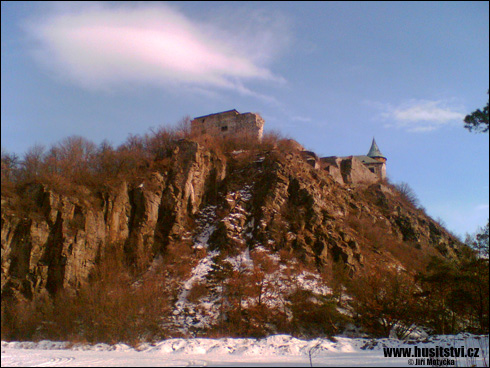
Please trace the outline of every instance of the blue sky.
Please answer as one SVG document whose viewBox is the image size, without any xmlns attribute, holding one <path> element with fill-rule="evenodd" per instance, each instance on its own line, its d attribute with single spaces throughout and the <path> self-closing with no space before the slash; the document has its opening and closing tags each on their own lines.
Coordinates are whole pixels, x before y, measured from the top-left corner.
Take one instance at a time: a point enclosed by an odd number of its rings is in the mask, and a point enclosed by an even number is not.
<svg viewBox="0 0 490 368">
<path fill-rule="evenodd" d="M 267 130 L 278 130 L 321 156 L 366 154 L 374 136 L 383 154 L 388 157 L 387 172 L 392 182 L 408 182 L 431 217 L 442 219 L 451 231 L 462 235 L 486 224 L 489 214 L 489 135 L 469 133 L 461 123 L 465 115 L 487 104 L 489 83 L 489 2 L 466 2 L 105 2 L 93 3 L 1 2 L 1 149 L 21 154 L 35 144 L 50 145 L 68 136 L 81 135 L 97 143 L 107 139 L 115 145 L 122 143 L 130 134 L 145 134 L 153 127 L 175 123 L 185 116 L 198 116 L 235 108 L 241 112 L 258 112 L 265 118 Z"/>
</svg>

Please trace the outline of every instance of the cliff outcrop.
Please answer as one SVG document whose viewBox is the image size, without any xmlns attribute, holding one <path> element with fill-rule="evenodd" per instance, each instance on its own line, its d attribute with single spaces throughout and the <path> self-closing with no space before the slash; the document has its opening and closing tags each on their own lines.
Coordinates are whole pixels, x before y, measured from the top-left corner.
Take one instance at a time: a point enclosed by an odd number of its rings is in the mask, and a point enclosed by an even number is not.
<svg viewBox="0 0 490 368">
<path fill-rule="evenodd" d="M 169 246 L 183 246 L 194 252 L 196 260 L 203 258 L 199 250 L 225 252 L 230 255 L 259 248 L 275 253 L 287 254 L 322 272 L 340 261 L 347 266 L 351 274 L 380 263 L 386 263 L 413 272 L 424 267 L 429 256 L 457 257 L 459 242 L 421 210 L 403 202 L 393 187 L 383 182 L 370 185 L 342 185 L 324 170 L 316 169 L 307 163 L 299 152 L 278 150 L 220 153 L 189 140 L 181 140 L 173 143 L 161 168 L 148 170 L 139 183 L 123 181 L 97 189 L 80 188 L 78 194 L 62 194 L 42 183 L 27 184 L 21 195 L 2 195 L 1 228 L 1 280 L 2 294 L 29 299 L 40 293 L 54 295 L 61 290 L 75 291 L 88 280 L 95 265 L 108 249 L 119 248 L 126 256 L 129 267 L 144 269 L 157 257 L 165 255 Z"/>
</svg>

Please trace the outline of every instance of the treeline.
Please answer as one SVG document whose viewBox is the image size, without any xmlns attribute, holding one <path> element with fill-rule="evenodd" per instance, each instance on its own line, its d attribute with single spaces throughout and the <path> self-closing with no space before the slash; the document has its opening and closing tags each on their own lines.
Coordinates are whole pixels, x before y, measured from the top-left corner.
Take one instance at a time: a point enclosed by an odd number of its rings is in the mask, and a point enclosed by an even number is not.
<svg viewBox="0 0 490 368">
<path fill-rule="evenodd" d="M 166 157 L 166 151 L 174 140 L 186 135 L 185 131 L 177 131 L 177 129 L 164 127 L 141 136 L 130 135 L 124 143 L 117 147 L 105 141 L 98 145 L 80 136 L 74 136 L 66 138 L 48 148 L 41 145 L 36 145 L 30 148 L 20 157 L 2 150 L 1 167 L 2 191 L 12 189 L 16 186 L 37 182 L 45 184 L 50 184 L 64 191 L 68 188 L 74 189 L 77 185 L 92 187 L 123 178 L 132 179 L 145 169 Z"/>
<path fill-rule="evenodd" d="M 348 280 L 349 290 L 353 298 L 351 304 L 354 312 L 353 321 L 374 336 L 387 337 L 391 332 L 401 338 L 405 337 L 416 327 L 424 327 L 432 334 L 454 334 L 462 331 L 481 334 L 489 334 L 489 260 L 488 256 L 489 242 L 489 223 L 477 235 L 466 238 L 466 247 L 462 248 L 459 259 L 450 260 L 440 257 L 434 257 L 424 272 L 419 272 L 415 280 L 403 271 L 386 268 L 378 268 L 373 272 L 365 273 L 355 279 Z"/>
<path fill-rule="evenodd" d="M 143 135 L 130 135 L 125 142 L 115 148 L 109 141 L 104 141 L 98 145 L 80 136 L 72 136 L 64 139 L 48 148 L 42 145 L 36 145 L 30 148 L 21 156 L 2 150 L 1 157 L 1 169 L 2 193 L 20 188 L 24 185 L 37 182 L 50 185 L 61 193 L 71 192 L 75 194 L 80 186 L 88 188 L 98 188 L 122 179 L 130 181 L 142 176 L 150 170 L 165 168 L 170 156 L 175 142 L 180 139 L 190 139 L 199 143 L 218 155 L 222 155 L 238 149 L 257 149 L 288 148 L 288 142 L 277 132 L 266 133 L 261 141 L 246 136 L 232 137 L 224 139 L 207 135 L 192 136 L 190 126 L 190 118 L 186 117 L 173 126 L 162 126 Z"/>
</svg>

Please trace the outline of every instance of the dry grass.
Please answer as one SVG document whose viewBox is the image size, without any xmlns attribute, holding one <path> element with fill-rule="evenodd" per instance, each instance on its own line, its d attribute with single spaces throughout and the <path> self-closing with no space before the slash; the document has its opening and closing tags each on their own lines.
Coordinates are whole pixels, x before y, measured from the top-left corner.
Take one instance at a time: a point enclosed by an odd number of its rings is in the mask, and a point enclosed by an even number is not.
<svg viewBox="0 0 490 368">
<path fill-rule="evenodd" d="M 388 252 L 407 269 L 413 272 L 418 272 L 423 271 L 426 267 L 432 254 L 427 246 L 422 247 L 422 245 L 414 242 L 403 241 L 383 222 L 375 222 L 370 218 L 363 216 L 359 218 L 354 215 L 350 215 L 347 219 L 347 224 L 356 231 L 358 235 L 364 239 L 361 244 L 367 243 L 373 250 L 378 252 L 383 251 Z"/>
<path fill-rule="evenodd" d="M 388 248 L 392 243 L 399 243 L 399 239 L 397 237 L 390 233 L 392 231 L 386 225 L 380 222 L 375 223 L 372 219 L 364 216 L 358 217 L 352 214 L 347 217 L 347 224 L 359 234 L 363 238 L 364 238 L 371 247 L 376 250 Z"/>
</svg>

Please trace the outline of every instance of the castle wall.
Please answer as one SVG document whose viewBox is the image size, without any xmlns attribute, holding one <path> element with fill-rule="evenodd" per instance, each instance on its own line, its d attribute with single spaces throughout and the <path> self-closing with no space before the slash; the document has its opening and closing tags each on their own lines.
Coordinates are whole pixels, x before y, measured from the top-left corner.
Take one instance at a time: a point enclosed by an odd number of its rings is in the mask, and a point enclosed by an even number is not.
<svg viewBox="0 0 490 368">
<path fill-rule="evenodd" d="M 259 114 L 251 113 L 246 113 L 240 114 L 235 110 L 225 112 L 196 118 L 191 123 L 191 132 L 194 134 L 207 134 L 215 136 L 220 136 L 224 137 L 232 135 L 234 136 L 245 135 L 260 139 L 262 138 L 263 134 L 264 121 Z"/>
<path fill-rule="evenodd" d="M 380 178 L 377 173 L 371 172 L 368 167 L 357 158 L 352 156 L 346 157 L 339 157 L 333 156 L 331 157 L 323 157 L 321 160 L 325 170 L 332 176 L 334 180 L 342 184 L 370 184 L 378 182 Z M 376 168 L 377 169 L 382 165 L 377 165 Z"/>
<path fill-rule="evenodd" d="M 385 179 L 386 177 L 386 166 L 384 162 L 377 161 L 379 162 L 377 163 L 364 163 L 364 164 L 367 168 L 381 179 Z"/>
<path fill-rule="evenodd" d="M 357 184 L 360 183 L 370 184 L 378 182 L 380 178 L 377 174 L 372 172 L 358 159 L 352 156 L 342 159 L 341 164 L 341 172 L 345 183 Z"/>
</svg>

